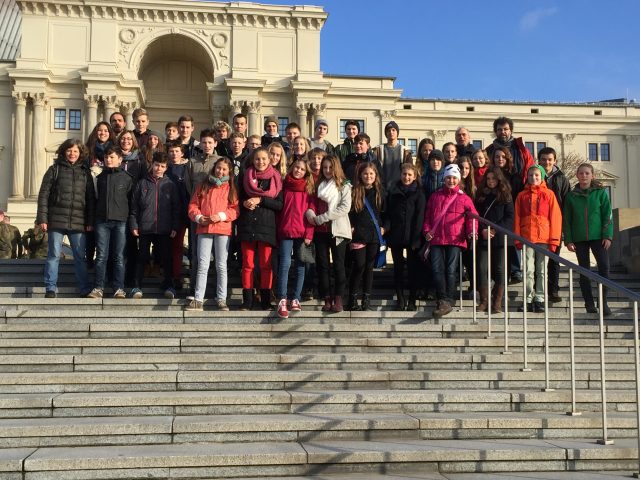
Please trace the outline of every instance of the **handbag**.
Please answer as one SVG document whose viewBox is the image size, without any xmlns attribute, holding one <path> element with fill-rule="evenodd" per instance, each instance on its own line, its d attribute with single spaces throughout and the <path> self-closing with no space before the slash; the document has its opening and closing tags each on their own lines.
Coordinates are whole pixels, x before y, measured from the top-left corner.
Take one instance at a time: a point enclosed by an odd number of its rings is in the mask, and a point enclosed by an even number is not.
<svg viewBox="0 0 640 480">
<path fill-rule="evenodd" d="M 387 247 L 386 242 L 382 236 L 380 228 L 378 222 L 374 213 L 371 206 L 365 196 L 364 203 L 366 208 L 374 223 L 380 244 L 380 248 L 376 256 L 374 264 L 374 268 L 379 269 L 386 267 Z"/>
<path fill-rule="evenodd" d="M 456 195 L 452 195 L 451 198 L 440 213 L 440 214 L 436 219 L 432 227 L 432 231 L 436 230 L 443 219 L 446 213 L 453 202 L 456 198 Z M 423 263 L 427 263 L 431 245 L 430 241 L 425 240 L 418 252 L 419 257 Z"/>
<path fill-rule="evenodd" d="M 315 245 L 312 241 L 308 246 L 306 243 L 302 242 L 297 252 L 297 260 L 303 263 L 308 264 L 315 264 Z"/>
</svg>

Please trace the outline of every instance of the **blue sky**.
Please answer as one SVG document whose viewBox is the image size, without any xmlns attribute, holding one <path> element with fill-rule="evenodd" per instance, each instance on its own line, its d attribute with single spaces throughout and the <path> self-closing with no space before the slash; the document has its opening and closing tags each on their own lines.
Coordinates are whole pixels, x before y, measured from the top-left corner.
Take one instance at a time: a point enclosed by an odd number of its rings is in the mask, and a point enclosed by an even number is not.
<svg viewBox="0 0 640 480">
<path fill-rule="evenodd" d="M 323 6 L 329 15 L 322 34 L 321 69 L 329 74 L 396 76 L 396 87 L 403 89 L 403 97 L 455 99 L 583 102 L 625 97 L 640 100 L 640 2 L 636 0 L 554 0 L 489 1 L 481 0 L 434 1 L 428 0 L 333 0 L 296 2 L 264 0 L 260 3 L 290 5 L 302 3 Z"/>
</svg>

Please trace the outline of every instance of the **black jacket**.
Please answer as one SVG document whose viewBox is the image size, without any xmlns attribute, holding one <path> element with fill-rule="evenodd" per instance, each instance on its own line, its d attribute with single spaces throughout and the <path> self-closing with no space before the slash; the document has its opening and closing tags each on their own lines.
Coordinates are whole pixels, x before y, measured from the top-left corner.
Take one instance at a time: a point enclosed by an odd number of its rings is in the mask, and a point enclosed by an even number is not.
<svg viewBox="0 0 640 480">
<path fill-rule="evenodd" d="M 563 205 L 565 197 L 569 192 L 571 188 L 569 181 L 561 170 L 555 165 L 552 171 L 546 178 L 546 184 L 554 193 L 561 209 L 562 210 Z"/>
<path fill-rule="evenodd" d="M 397 182 L 388 192 L 384 217 L 385 238 L 389 247 L 396 247 L 416 249 L 420 247 L 422 239 L 422 228 L 424 220 L 424 213 L 426 202 L 426 198 L 422 189 L 419 185 L 415 184 L 415 188 L 409 189 L 401 187 L 401 182 Z"/>
<path fill-rule="evenodd" d="M 366 154 L 360 154 L 352 153 L 347 156 L 342 166 L 344 171 L 345 176 L 349 179 L 353 186 L 356 184 L 356 180 L 357 170 L 360 164 L 366 162 L 371 162 L 376 166 L 381 183 L 384 185 L 382 174 L 382 166 L 374 153 L 369 149 Z"/>
<path fill-rule="evenodd" d="M 64 158 L 58 160 L 48 169 L 43 178 L 39 192 L 36 224 L 46 223 L 49 229 L 63 229 L 77 231 L 84 231 L 86 226 L 93 226 L 95 211 L 95 193 L 93 180 L 89 169 L 84 161 L 79 160 L 72 165 Z"/>
<path fill-rule="evenodd" d="M 134 184 L 132 176 L 119 167 L 117 168 L 104 168 L 97 178 L 97 190 L 96 221 L 127 221 L 129 216 L 131 195 Z"/>
<path fill-rule="evenodd" d="M 138 229 L 140 234 L 150 234 L 169 235 L 173 229 L 177 232 L 179 225 L 179 201 L 178 194 L 175 184 L 166 176 L 156 180 L 149 175 L 136 184 L 133 194 L 129 218 L 131 230 Z"/>
<path fill-rule="evenodd" d="M 146 177 L 148 173 L 146 166 L 146 162 L 142 159 L 138 150 L 132 152 L 124 158 L 120 168 L 128 173 L 132 177 L 134 184 L 140 180 Z"/>
<path fill-rule="evenodd" d="M 477 210 L 480 217 L 484 218 L 510 231 L 513 231 L 514 225 L 514 206 L 513 202 L 501 203 L 495 200 L 496 196 L 492 193 L 488 193 L 484 199 L 478 198 L 475 204 Z M 496 231 L 496 235 L 492 238 L 491 243 L 492 247 L 504 246 L 504 234 Z M 483 239 L 482 235 L 479 235 L 478 244 L 486 248 L 487 241 Z M 487 228 L 483 225 L 478 225 L 478 231 Z M 513 242 L 508 242 L 509 246 Z"/>
<path fill-rule="evenodd" d="M 361 211 L 357 212 L 353 209 L 353 201 L 352 204 L 352 209 L 348 216 L 353 230 L 352 237 L 352 242 L 357 243 L 379 243 L 379 238 L 372 218 L 366 206 Z M 379 226 L 383 227 L 382 220 L 382 213 L 384 210 L 384 193 L 382 196 L 382 206 L 378 210 L 375 205 L 375 197 L 376 193 L 374 187 L 364 191 L 365 195 L 375 215 Z"/>
<path fill-rule="evenodd" d="M 275 198 L 262 197 L 262 200 L 254 210 L 250 210 L 244 207 L 243 202 L 251 197 L 246 192 L 243 186 L 243 175 L 238 176 L 238 187 L 240 207 L 240 212 L 237 222 L 238 238 L 242 241 L 253 242 L 260 241 L 268 244 L 272 246 L 276 246 L 276 213 L 282 209 L 283 205 L 283 194 L 282 189 Z M 270 184 L 270 180 L 260 180 L 257 185 L 265 191 L 269 189 Z"/>
</svg>

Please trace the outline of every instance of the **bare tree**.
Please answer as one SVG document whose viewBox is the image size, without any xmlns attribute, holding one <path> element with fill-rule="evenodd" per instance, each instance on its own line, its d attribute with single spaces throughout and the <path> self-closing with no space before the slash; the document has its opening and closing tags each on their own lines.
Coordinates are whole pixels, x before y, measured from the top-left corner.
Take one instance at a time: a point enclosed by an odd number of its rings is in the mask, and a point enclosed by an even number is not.
<svg viewBox="0 0 640 480">
<path fill-rule="evenodd" d="M 578 154 L 574 152 L 571 152 L 566 155 L 558 157 L 558 168 L 560 168 L 570 182 L 572 186 L 577 182 L 576 172 L 579 166 L 584 163 L 589 163 L 588 161 Z M 597 177 L 597 171 L 596 174 Z"/>
</svg>

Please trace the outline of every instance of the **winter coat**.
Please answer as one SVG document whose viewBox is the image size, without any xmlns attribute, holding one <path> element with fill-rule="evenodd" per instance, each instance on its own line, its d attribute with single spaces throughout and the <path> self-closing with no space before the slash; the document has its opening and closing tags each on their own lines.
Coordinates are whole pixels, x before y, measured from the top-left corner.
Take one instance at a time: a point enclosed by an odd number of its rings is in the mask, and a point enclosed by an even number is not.
<svg viewBox="0 0 640 480">
<path fill-rule="evenodd" d="M 438 171 L 434 171 L 428 168 L 426 170 L 422 178 L 422 185 L 425 195 L 426 202 L 428 201 L 432 194 L 443 187 L 444 183 L 444 167 Z M 426 165 L 428 167 L 428 162 Z"/>
<path fill-rule="evenodd" d="M 343 240 L 349 240 L 352 238 L 351 225 L 349 219 L 349 213 L 352 201 L 351 194 L 351 185 L 347 180 L 343 185 L 340 191 L 335 184 L 335 179 L 321 181 L 318 185 L 316 197 L 306 215 L 308 220 L 314 225 L 321 226 L 330 222 L 331 235 L 338 240 L 337 243 Z M 325 202 L 327 206 L 327 210 L 321 213 L 319 206 L 321 202 Z"/>
<path fill-rule="evenodd" d="M 527 184 L 527 172 L 530 167 L 535 165 L 535 160 L 524 144 L 522 137 L 513 138 L 513 136 L 512 139 L 508 145 L 503 145 L 497 140 L 487 147 L 486 151 L 489 158 L 493 158 L 493 153 L 496 147 L 505 146 L 511 149 L 512 154 L 514 158 L 514 164 L 515 172 L 517 172 L 523 185 Z M 513 154 L 517 151 L 517 155 Z"/>
<path fill-rule="evenodd" d="M 305 215 L 312 202 L 312 196 L 305 191 L 295 191 L 287 189 L 285 185 L 283 189 L 283 205 L 282 209 L 277 216 L 277 236 L 278 240 L 287 239 L 296 239 L 303 238 L 311 240 L 314 234 L 314 226 L 306 219 Z"/>
<path fill-rule="evenodd" d="M 243 186 L 243 174 L 238 179 L 238 186 L 240 206 L 240 212 L 237 223 L 238 238 L 242 241 L 251 242 L 263 242 L 276 247 L 276 213 L 282 209 L 283 203 L 283 194 L 282 189 L 275 198 L 262 197 L 260 202 L 253 211 L 248 209 L 243 205 L 244 201 L 250 198 Z M 269 189 L 270 179 L 258 180 L 258 186 L 265 191 Z"/>
<path fill-rule="evenodd" d="M 354 144 L 352 140 L 346 137 L 342 144 L 336 146 L 334 152 L 339 158 L 343 165 L 348 155 L 354 153 Z"/>
<path fill-rule="evenodd" d="M 145 160 L 143 159 L 138 150 L 134 150 L 127 155 L 123 157 L 123 161 L 121 164 L 122 169 L 130 174 L 134 181 L 134 184 L 148 175 L 148 171 Z"/>
<path fill-rule="evenodd" d="M 430 245 L 452 245 L 467 249 L 467 237 L 474 232 L 472 219 L 469 214 L 478 215 L 471 198 L 457 187 L 453 188 L 443 187 L 432 195 L 428 200 L 422 229 L 423 234 L 430 233 L 433 237 Z M 456 197 L 447 209 L 439 224 L 434 226 L 435 221 L 440 217 L 442 212 L 450 201 L 452 195 Z"/>
<path fill-rule="evenodd" d="M 475 204 L 479 216 L 509 231 L 513 231 L 514 223 L 514 205 L 511 200 L 505 203 L 497 201 L 495 194 L 489 193 L 483 198 L 478 198 Z M 504 234 L 497 231 L 491 242 L 491 246 L 504 246 Z M 486 247 L 488 242 L 479 234 L 478 245 Z M 479 230 L 488 228 L 484 225 L 479 225 Z M 508 245 L 513 244 L 509 240 Z"/>
<path fill-rule="evenodd" d="M 554 193 L 561 209 L 562 209 L 564 204 L 564 200 L 570 190 L 570 183 L 562 171 L 556 166 L 554 166 L 551 173 L 547 174 L 545 180 L 548 188 L 550 188 Z"/>
<path fill-rule="evenodd" d="M 126 222 L 129 216 L 131 195 L 134 185 L 133 179 L 129 173 L 119 168 L 104 168 L 101 174 L 97 178 L 97 192 L 96 221 L 109 221 L 109 220 Z"/>
<path fill-rule="evenodd" d="M 426 199 L 421 187 L 417 184 L 415 189 L 402 189 L 400 181 L 390 189 L 387 196 L 386 207 L 383 217 L 383 222 L 385 230 L 385 239 L 389 247 L 411 248 L 416 249 L 420 246 L 422 239 L 422 229 Z"/>
<path fill-rule="evenodd" d="M 39 192 L 36 224 L 47 224 L 49 229 L 58 229 L 84 232 L 86 226 L 93 226 L 95 215 L 95 193 L 93 180 L 86 163 L 80 160 L 72 164 L 64 158 L 58 160 L 48 169 L 43 178 Z"/>
<path fill-rule="evenodd" d="M 536 186 L 527 184 L 524 189 L 518 196 L 515 203 L 514 224 L 514 233 L 523 237 L 534 243 L 548 244 L 552 246 L 552 252 L 560 244 L 562 229 L 562 214 L 554 193 L 544 183 Z M 515 242 L 518 248 L 520 242 Z"/>
<path fill-rule="evenodd" d="M 378 233 L 373 220 L 365 205 L 359 212 L 353 209 L 354 204 L 352 199 L 352 208 L 349 214 L 349 220 L 353 230 L 352 235 L 352 241 L 356 243 L 380 243 Z M 376 208 L 375 200 L 376 194 L 375 188 L 365 189 L 365 197 L 368 201 L 375 216 L 379 226 L 382 226 L 382 213 L 384 210 L 384 195 L 381 196 L 382 204 L 380 208 Z"/>
<path fill-rule="evenodd" d="M 373 163 L 376 167 L 379 175 L 382 175 L 382 166 L 375 155 L 374 155 L 371 150 L 364 154 L 359 154 L 353 153 L 348 155 L 342 166 L 346 177 L 354 186 L 358 168 L 361 163 L 369 162 Z"/>
<path fill-rule="evenodd" d="M 167 176 L 156 179 L 150 175 L 136 183 L 132 199 L 129 219 L 131 230 L 139 230 L 140 235 L 147 234 L 169 235 L 173 231 L 177 231 L 179 227 L 179 204 L 178 193 L 175 185 Z"/>
<path fill-rule="evenodd" d="M 193 195 L 198 185 L 206 181 L 214 165 L 221 157 L 214 153 L 214 154 L 208 156 L 203 153 L 188 163 L 189 167 L 185 171 L 185 177 L 184 182 L 190 197 Z"/>
<path fill-rule="evenodd" d="M 613 240 L 613 224 L 610 200 L 606 190 L 600 187 L 591 187 L 585 190 L 580 189 L 578 184 L 569 193 L 565 199 L 563 210 L 563 229 L 565 244 L 587 241 L 605 239 Z"/>
<path fill-rule="evenodd" d="M 214 186 L 210 186 L 207 192 L 201 195 L 201 193 L 205 187 L 204 183 L 198 186 L 188 206 L 188 213 L 189 217 L 192 221 L 197 223 L 198 217 L 203 216 L 211 217 L 216 213 L 222 218 L 220 222 L 203 225 L 197 224 L 196 234 L 213 234 L 230 236 L 232 233 L 232 222 L 238 218 L 239 210 L 239 200 L 229 204 L 228 198 L 229 192 L 229 183 L 227 182 L 218 187 Z"/>
</svg>

